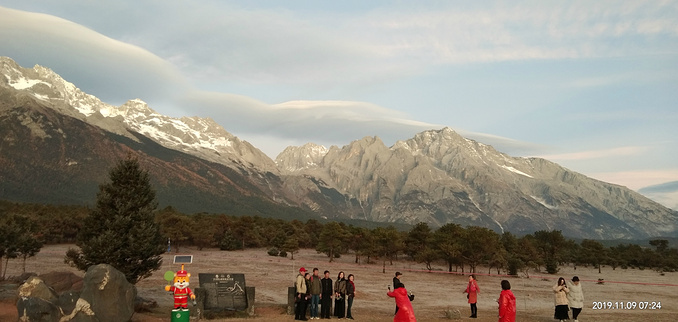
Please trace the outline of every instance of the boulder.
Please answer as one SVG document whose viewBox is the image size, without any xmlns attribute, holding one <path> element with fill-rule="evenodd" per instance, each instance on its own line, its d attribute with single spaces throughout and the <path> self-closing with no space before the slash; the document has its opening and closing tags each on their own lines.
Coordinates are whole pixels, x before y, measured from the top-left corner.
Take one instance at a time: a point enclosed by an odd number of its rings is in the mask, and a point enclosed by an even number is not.
<svg viewBox="0 0 678 322">
<path fill-rule="evenodd" d="M 117 321 L 115 320 L 101 320 L 97 318 L 89 303 L 81 298 L 80 297 L 77 301 L 73 310 L 71 313 L 61 318 L 60 322 L 84 322 Z M 120 320 L 123 321 L 128 321 L 126 320 Z"/>
<path fill-rule="evenodd" d="M 5 301 L 9 301 L 11 302 L 16 301 L 17 297 L 17 292 L 18 288 L 20 285 L 19 284 L 11 283 L 6 283 L 2 282 L 4 283 L 0 283 L 0 302 Z"/>
<path fill-rule="evenodd" d="M 37 274 L 33 272 L 26 272 L 18 276 L 14 276 L 7 279 L 10 281 L 18 284 L 22 284 L 24 283 L 32 276 L 37 276 Z"/>
<path fill-rule="evenodd" d="M 140 297 L 136 297 L 135 300 L 135 312 L 150 312 L 153 308 L 157 308 L 158 304 L 156 300 L 152 299 L 148 299 Z"/>
<path fill-rule="evenodd" d="M 29 297 L 38 298 L 44 300 L 48 302 L 55 302 L 58 297 L 57 293 L 43 281 L 43 280 L 36 276 L 30 276 L 18 289 L 18 296 L 21 298 Z"/>
<path fill-rule="evenodd" d="M 66 315 L 70 315 L 73 311 L 80 296 L 80 292 L 74 291 L 68 291 L 60 294 L 56 304 L 61 308 L 62 312 Z"/>
<path fill-rule="evenodd" d="M 32 322 L 59 322 L 62 315 L 60 309 L 55 304 L 38 297 L 21 297 L 17 302 L 17 306 L 19 321 Z"/>
<path fill-rule="evenodd" d="M 81 291 L 83 284 L 83 277 L 78 276 L 71 272 L 60 271 L 56 271 L 40 275 L 39 276 L 44 282 L 55 290 L 59 294 L 66 291 Z"/>
<path fill-rule="evenodd" d="M 89 268 L 84 276 L 83 287 L 80 297 L 73 312 L 81 308 L 80 312 L 76 313 L 75 318 L 82 312 L 88 313 L 84 309 L 86 308 L 92 311 L 93 315 L 100 321 L 111 321 L 122 322 L 129 321 L 134 313 L 134 302 L 136 295 L 136 288 L 126 280 L 124 274 L 107 264 L 99 264 Z M 75 319 L 72 321 L 80 321 Z"/>
</svg>

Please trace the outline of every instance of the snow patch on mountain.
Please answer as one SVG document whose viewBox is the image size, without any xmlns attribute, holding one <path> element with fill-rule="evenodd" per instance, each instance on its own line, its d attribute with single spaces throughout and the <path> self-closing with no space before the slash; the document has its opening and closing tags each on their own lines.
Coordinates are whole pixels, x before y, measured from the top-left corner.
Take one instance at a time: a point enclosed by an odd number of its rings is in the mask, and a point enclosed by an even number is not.
<svg viewBox="0 0 678 322">
<path fill-rule="evenodd" d="M 500 167 L 517 174 L 531 178 L 535 178 L 534 177 L 526 173 L 509 166 L 501 165 Z"/>
<path fill-rule="evenodd" d="M 557 209 L 557 206 L 551 205 L 547 203 L 544 199 L 531 195 L 530 196 L 531 198 L 538 202 L 545 207 L 549 209 Z"/>
<path fill-rule="evenodd" d="M 42 84 L 46 84 L 49 86 L 46 82 L 39 80 L 32 79 L 28 79 L 24 77 L 22 77 L 16 80 L 11 80 L 9 81 L 9 85 L 18 90 L 21 90 L 33 87 L 34 85 L 42 83 Z"/>
</svg>

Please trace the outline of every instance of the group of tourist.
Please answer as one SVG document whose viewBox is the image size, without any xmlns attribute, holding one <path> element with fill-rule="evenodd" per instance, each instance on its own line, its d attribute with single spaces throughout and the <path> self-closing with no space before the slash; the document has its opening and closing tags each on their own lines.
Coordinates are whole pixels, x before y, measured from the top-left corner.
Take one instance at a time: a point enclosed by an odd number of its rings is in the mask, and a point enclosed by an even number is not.
<svg viewBox="0 0 678 322">
<path fill-rule="evenodd" d="M 353 301 L 356 294 L 353 273 L 346 278 L 343 271 L 338 273 L 336 281 L 332 281 L 329 270 L 324 272 L 324 277 L 320 278 L 318 268 L 314 268 L 312 274 L 307 272 L 305 268 L 301 267 L 295 283 L 295 320 L 307 321 L 307 309 L 310 304 L 310 319 L 331 319 L 330 312 L 333 305 L 335 307 L 332 316 L 341 319 L 345 318 L 353 320 L 352 311 Z M 555 309 L 554 318 L 562 321 L 569 320 L 569 311 L 572 310 L 572 315 L 575 322 L 583 307 L 584 302 L 583 293 L 578 277 L 574 276 L 571 283 L 567 283 L 563 277 L 559 278 L 557 284 L 553 288 L 555 295 Z M 411 303 L 414 299 L 414 295 L 406 289 L 401 280 L 402 273 L 396 272 L 393 281 L 393 290 L 389 285 L 387 295 L 394 298 L 396 303 L 394 322 L 417 322 L 414 313 Z M 500 284 L 502 290 L 497 301 L 498 305 L 499 322 L 516 322 L 516 299 L 511 290 L 511 286 L 509 280 L 502 280 Z M 466 293 L 471 312 L 470 318 L 477 318 L 477 303 L 480 290 L 475 275 L 471 274 L 464 293 Z"/>
<path fill-rule="evenodd" d="M 338 273 L 336 281 L 332 281 L 329 270 L 324 271 L 324 277 L 320 278 L 318 268 L 313 269 L 312 274 L 307 272 L 305 268 L 301 267 L 295 281 L 295 320 L 307 321 L 307 310 L 310 304 L 310 319 L 330 319 L 330 313 L 332 306 L 332 301 L 334 298 L 334 311 L 332 315 L 340 319 L 348 319 L 353 320 L 352 311 L 353 300 L 356 294 L 354 279 L 354 275 L 350 274 L 346 277 L 343 271 Z"/>
<path fill-rule="evenodd" d="M 502 290 L 498 299 L 499 322 L 516 322 L 516 299 L 511 290 L 511 286 L 509 280 L 503 280 L 500 282 Z M 468 303 L 470 304 L 471 314 L 470 318 L 477 318 L 478 311 L 477 310 L 477 306 L 478 294 L 480 293 L 480 289 L 477 283 L 476 276 L 473 274 L 469 276 L 469 280 L 466 289 L 462 292 L 467 294 Z"/>
<path fill-rule="evenodd" d="M 566 282 L 563 276 L 559 278 L 557 284 L 552 288 L 555 295 L 555 309 L 554 318 L 562 322 L 569 319 L 569 312 L 571 309 L 574 322 L 578 322 L 578 317 L 581 312 L 584 305 L 584 298 L 582 289 L 578 276 L 574 276 L 571 283 Z M 511 290 L 510 282 L 506 280 L 501 280 L 501 286 L 502 290 L 497 301 L 499 306 L 499 322 L 515 322 L 516 318 L 516 299 Z M 475 275 L 470 275 L 468 284 L 464 292 L 467 293 L 467 298 L 471 308 L 471 318 L 477 318 L 477 296 L 480 292 Z"/>
</svg>

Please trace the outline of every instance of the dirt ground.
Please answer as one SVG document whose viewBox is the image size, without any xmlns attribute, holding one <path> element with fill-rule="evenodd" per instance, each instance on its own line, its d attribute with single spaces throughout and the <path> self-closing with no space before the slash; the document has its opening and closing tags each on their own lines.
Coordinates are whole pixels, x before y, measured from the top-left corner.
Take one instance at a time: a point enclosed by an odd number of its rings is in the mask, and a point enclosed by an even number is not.
<svg viewBox="0 0 678 322">
<path fill-rule="evenodd" d="M 430 273 L 424 269 L 424 265 L 403 260 L 386 265 L 386 274 L 382 273 L 382 262 L 357 265 L 352 255 L 345 255 L 330 264 L 325 254 L 319 254 L 312 250 L 303 250 L 296 254 L 293 259 L 268 256 L 265 249 L 227 252 L 212 249 L 200 251 L 192 248 L 182 248 L 180 254 L 194 254 L 193 264 L 187 265 L 186 269 L 194 276 L 192 287 L 197 287 L 197 273 L 245 273 L 247 286 L 256 286 L 255 317 L 223 319 L 213 321 L 292 321 L 294 317 L 284 314 L 287 300 L 287 287 L 291 286 L 300 266 L 310 269 L 317 266 L 321 271 L 330 270 L 333 281 L 339 271 L 354 275 L 357 293 L 353 308 L 353 316 L 360 321 L 393 321 L 394 300 L 386 296 L 387 288 L 391 283 L 395 271 L 402 271 L 404 275 L 401 280 L 415 295 L 413 305 L 418 321 L 448 321 L 443 317 L 445 309 L 453 308 L 461 310 L 462 320 L 497 321 L 497 299 L 501 290 L 500 281 L 507 278 L 517 299 L 518 321 L 553 321 L 554 304 L 551 288 L 560 275 L 569 280 L 573 275 L 578 275 L 582 281 L 585 298 L 585 307 L 579 318 L 580 321 L 677 321 L 678 308 L 678 273 L 667 273 L 663 276 L 652 270 L 613 269 L 605 267 L 600 275 L 596 269 L 580 267 L 562 267 L 560 273 L 554 276 L 536 272 L 529 278 L 522 277 L 518 278 L 486 275 L 487 268 L 479 269 L 478 280 L 480 291 L 478 305 L 478 319 L 469 319 L 470 310 L 463 293 L 468 279 L 467 275 L 443 273 L 444 267 L 434 267 L 435 271 Z M 164 263 L 161 269 L 137 285 L 140 297 L 156 299 L 160 306 L 152 312 L 134 315 L 133 322 L 157 321 L 169 321 L 172 296 L 164 291 L 165 281 L 163 277 L 165 271 L 178 269 L 180 265 L 172 265 L 174 253 L 164 255 Z M 36 256 L 27 261 L 27 271 L 41 274 L 53 271 L 72 271 L 82 277 L 83 273 L 63 263 L 64 254 L 71 245 L 48 245 Z M 661 302 L 661 309 L 593 309 L 593 302 Z M 16 299 L 5 295 L 0 303 L 0 321 L 17 321 Z M 9 260 L 7 276 L 21 275 L 21 260 Z M 600 278 L 604 279 L 604 284 L 595 283 Z M 5 286 L 0 292 L 9 292 Z M 667 285 L 646 285 L 641 283 Z"/>
</svg>

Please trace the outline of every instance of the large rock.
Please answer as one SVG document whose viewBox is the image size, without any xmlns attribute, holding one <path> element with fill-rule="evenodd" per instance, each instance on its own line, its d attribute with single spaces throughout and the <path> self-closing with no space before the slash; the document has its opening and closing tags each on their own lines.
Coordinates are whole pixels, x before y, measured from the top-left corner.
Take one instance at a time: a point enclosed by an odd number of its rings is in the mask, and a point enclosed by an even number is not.
<svg viewBox="0 0 678 322">
<path fill-rule="evenodd" d="M 134 302 L 136 295 L 136 288 L 126 280 L 125 275 L 108 264 L 101 264 L 90 267 L 84 277 L 84 285 L 81 294 L 71 315 L 73 317 L 72 321 L 101 321 L 122 322 L 129 321 L 134 313 Z M 97 320 L 92 320 L 93 316 Z"/>
<path fill-rule="evenodd" d="M 76 301 L 75 307 L 71 313 L 61 318 L 60 322 L 95 322 L 116 321 L 114 320 L 101 320 L 97 318 L 89 303 L 81 298 Z M 123 321 L 128 321 L 126 320 L 120 320 Z"/>
<path fill-rule="evenodd" d="M 60 293 L 67 291 L 81 291 L 83 286 L 83 278 L 71 272 L 57 271 L 55 272 L 50 272 L 39 276 L 46 284 L 53 288 L 55 292 Z"/>
<path fill-rule="evenodd" d="M 35 276 L 30 276 L 18 289 L 18 296 L 21 298 L 25 298 L 29 297 L 42 299 L 48 302 L 55 302 L 59 295 L 40 278 Z"/>
<path fill-rule="evenodd" d="M 21 297 L 17 302 L 17 306 L 19 321 L 26 322 L 59 322 L 62 315 L 60 309 L 53 303 L 37 297 Z"/>
<path fill-rule="evenodd" d="M 80 292 L 74 291 L 68 291 L 60 294 L 56 304 L 61 308 L 63 314 L 69 315 L 75 310 L 76 304 L 80 297 Z"/>
</svg>

